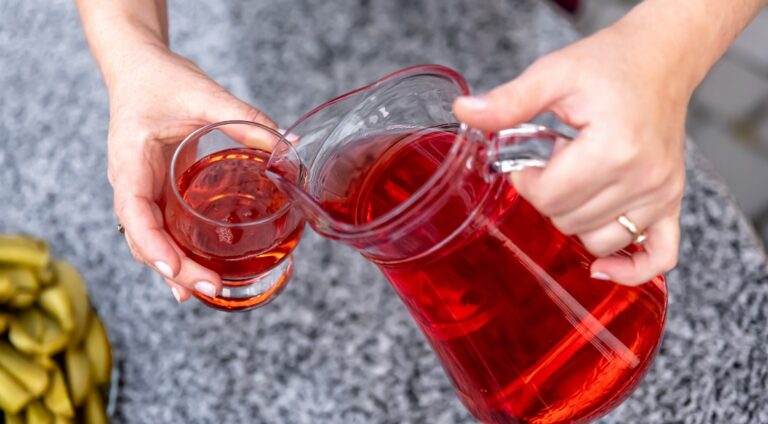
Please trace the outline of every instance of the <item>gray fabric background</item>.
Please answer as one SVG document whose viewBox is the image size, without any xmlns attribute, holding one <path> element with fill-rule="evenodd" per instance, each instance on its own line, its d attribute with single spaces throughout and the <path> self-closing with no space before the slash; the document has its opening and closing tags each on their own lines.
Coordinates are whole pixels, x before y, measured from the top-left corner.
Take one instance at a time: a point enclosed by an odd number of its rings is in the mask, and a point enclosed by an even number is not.
<svg viewBox="0 0 768 424">
<path fill-rule="evenodd" d="M 268 308 L 245 314 L 225 314 L 193 302 L 177 307 L 167 287 L 150 271 L 134 263 L 115 225 L 106 173 L 107 96 L 82 35 L 73 2 L 64 0 L 1 0 L 0 15 L 0 232 L 29 232 L 51 241 L 55 254 L 76 264 L 87 279 L 92 297 L 107 325 L 122 372 L 117 423 L 472 423 L 456 398 L 435 357 L 389 286 L 370 265 L 345 248 L 307 233 L 297 252 L 297 272 L 287 291 Z M 576 38 L 568 24 L 541 1 L 463 0 L 384 1 L 349 0 L 213 1 L 172 2 L 173 47 L 196 61 L 217 80 L 285 125 L 319 102 L 406 65 L 433 61 L 457 68 L 479 91 L 511 78 L 536 57 Z M 627 402 L 602 420 L 607 423 L 768 423 L 768 325 L 768 275 L 766 257 L 750 227 L 709 167 L 690 147 L 680 266 L 669 275 L 670 295 L 668 329 L 659 355 L 644 383 Z"/>
</svg>

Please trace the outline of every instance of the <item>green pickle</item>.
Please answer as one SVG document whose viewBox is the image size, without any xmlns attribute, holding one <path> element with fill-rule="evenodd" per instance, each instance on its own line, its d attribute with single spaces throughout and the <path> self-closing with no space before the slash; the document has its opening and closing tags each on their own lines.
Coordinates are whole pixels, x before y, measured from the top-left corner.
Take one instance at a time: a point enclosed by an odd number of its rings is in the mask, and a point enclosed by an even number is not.
<svg viewBox="0 0 768 424">
<path fill-rule="evenodd" d="M 75 326 L 73 306 L 69 296 L 67 290 L 59 285 L 46 288 L 39 294 L 38 302 L 40 308 L 56 319 L 59 324 L 64 331 L 70 332 L 74 330 Z"/>
<path fill-rule="evenodd" d="M 21 309 L 30 306 L 36 299 L 40 288 L 40 284 L 32 271 L 26 268 L 17 268 L 13 269 L 4 269 L 0 272 L 9 280 L 15 291 L 14 296 L 4 303 L 11 308 Z"/>
<path fill-rule="evenodd" d="M 45 369 L 31 359 L 15 350 L 6 341 L 0 341 L 0 365 L 19 382 L 24 385 L 28 392 L 37 397 L 41 396 L 46 390 L 49 384 L 48 374 Z"/>
<path fill-rule="evenodd" d="M 35 363 L 42 367 L 43 368 L 48 371 L 52 370 L 56 365 L 56 362 L 51 357 L 44 355 L 35 355 L 34 358 Z"/>
<path fill-rule="evenodd" d="M 37 268 L 45 266 L 49 261 L 49 248 L 45 242 L 30 237 L 22 236 L 0 236 L 0 263 L 33 267 Z"/>
<path fill-rule="evenodd" d="M 46 408 L 40 400 L 36 400 L 31 402 L 26 409 L 26 420 L 27 424 L 53 424 L 54 419 L 54 415 Z"/>
<path fill-rule="evenodd" d="M 73 266 L 62 260 L 51 260 L 48 246 L 45 242 L 26 236 L 0 236 L 0 424 L 70 424 L 74 423 L 105 424 L 109 422 L 104 403 L 105 390 L 109 387 L 112 368 L 111 348 L 105 327 L 90 305 L 87 288 L 80 274 Z"/>
<path fill-rule="evenodd" d="M 93 313 L 90 318 L 87 332 L 84 341 L 84 348 L 88 359 L 95 383 L 101 385 L 109 382 L 112 365 L 111 351 L 109 342 L 106 331 L 100 319 Z"/>
<path fill-rule="evenodd" d="M 11 414 L 6 412 L 4 415 L 5 420 L 5 424 L 25 424 L 25 420 L 21 414 Z"/>
<path fill-rule="evenodd" d="M 93 387 L 93 383 L 91 373 L 89 362 L 83 350 L 79 348 L 71 347 L 66 350 L 64 357 L 64 361 L 67 381 L 72 400 L 75 406 L 81 406 L 89 393 Z"/>
<path fill-rule="evenodd" d="M 15 317 L 10 324 L 9 339 L 12 345 L 17 349 L 25 353 L 32 355 L 53 355 L 63 350 L 67 345 L 69 338 L 69 334 L 62 329 L 57 322 L 40 311 L 34 308 L 28 308 Z"/>
<path fill-rule="evenodd" d="M 21 415 L 17 414 L 13 414 L 5 413 L 4 416 L 5 420 L 5 424 L 25 424 L 25 420 L 24 419 Z"/>
<path fill-rule="evenodd" d="M 52 263 L 58 284 L 68 293 L 73 310 L 74 329 L 70 344 L 75 345 L 81 342 L 86 330 L 88 317 L 90 312 L 90 307 L 87 290 L 81 276 L 77 270 L 66 262 L 59 260 L 54 260 Z"/>
<path fill-rule="evenodd" d="M 50 411 L 59 416 L 67 418 L 74 418 L 74 408 L 68 393 L 64 377 L 62 372 L 56 365 L 51 371 L 51 382 L 48 390 L 43 399 L 44 403 Z"/>
<path fill-rule="evenodd" d="M 36 277 L 41 284 L 47 286 L 54 282 L 55 278 L 55 274 L 53 270 L 49 264 L 44 265 L 46 266 L 36 268 L 34 271 Z"/>
<path fill-rule="evenodd" d="M 20 383 L 6 370 L 0 366 L 0 408 L 7 413 L 16 414 L 22 410 L 33 398 L 33 395 L 27 391 L 25 387 Z"/>
<path fill-rule="evenodd" d="M 92 390 L 88 396 L 85 406 L 85 424 L 107 424 L 109 421 L 106 415 L 104 403 L 101 395 L 98 390 Z"/>
<path fill-rule="evenodd" d="M 0 304 L 4 304 L 8 302 L 15 297 L 16 293 L 16 288 L 12 283 L 10 278 L 4 273 L 0 273 Z"/>
<path fill-rule="evenodd" d="M 58 415 L 57 414 L 54 418 L 53 424 L 71 424 L 74 422 L 73 419 L 65 417 Z"/>
</svg>

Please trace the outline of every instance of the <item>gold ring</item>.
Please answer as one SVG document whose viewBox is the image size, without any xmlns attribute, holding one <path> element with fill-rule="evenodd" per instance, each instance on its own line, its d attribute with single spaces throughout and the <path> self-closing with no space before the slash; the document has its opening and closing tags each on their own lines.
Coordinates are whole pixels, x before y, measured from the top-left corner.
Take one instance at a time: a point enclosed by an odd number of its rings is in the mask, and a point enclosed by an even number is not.
<svg viewBox="0 0 768 424">
<path fill-rule="evenodd" d="M 617 218 L 617 220 L 621 226 L 622 225 L 633 237 L 633 243 L 638 244 L 643 244 L 647 237 L 643 231 L 639 231 L 638 227 L 625 215 L 622 215 Z"/>
<path fill-rule="evenodd" d="M 126 233 L 125 232 L 125 229 L 123 225 L 120 223 L 118 223 L 117 226 L 117 231 L 122 234 Z"/>
</svg>

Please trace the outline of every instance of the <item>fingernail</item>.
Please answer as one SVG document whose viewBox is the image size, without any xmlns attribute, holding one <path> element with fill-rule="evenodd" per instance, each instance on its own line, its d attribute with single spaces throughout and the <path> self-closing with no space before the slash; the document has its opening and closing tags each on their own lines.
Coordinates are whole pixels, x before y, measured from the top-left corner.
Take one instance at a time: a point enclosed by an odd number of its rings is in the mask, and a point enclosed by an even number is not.
<svg viewBox="0 0 768 424">
<path fill-rule="evenodd" d="M 480 110 L 488 108 L 488 102 L 480 97 L 471 96 L 461 97 L 461 102 L 467 107 L 471 109 Z"/>
<path fill-rule="evenodd" d="M 509 177 L 513 185 L 516 189 L 519 187 L 520 180 L 520 176 L 519 172 L 515 171 L 509 173 Z"/>
<path fill-rule="evenodd" d="M 178 303 L 182 303 L 181 297 L 176 287 L 172 287 L 171 290 L 174 297 Z"/>
<path fill-rule="evenodd" d="M 164 262 L 160 261 L 156 261 L 154 264 L 155 268 L 165 277 L 168 278 L 172 278 L 173 276 L 173 272 L 170 266 Z"/>
<path fill-rule="evenodd" d="M 207 296 L 212 297 L 216 297 L 216 289 L 214 285 L 209 282 L 205 281 L 200 281 L 195 284 L 195 290 Z"/>
<path fill-rule="evenodd" d="M 600 272 L 595 272 L 591 274 L 591 278 L 599 280 L 610 281 L 611 279 L 611 277 L 607 274 Z"/>
</svg>

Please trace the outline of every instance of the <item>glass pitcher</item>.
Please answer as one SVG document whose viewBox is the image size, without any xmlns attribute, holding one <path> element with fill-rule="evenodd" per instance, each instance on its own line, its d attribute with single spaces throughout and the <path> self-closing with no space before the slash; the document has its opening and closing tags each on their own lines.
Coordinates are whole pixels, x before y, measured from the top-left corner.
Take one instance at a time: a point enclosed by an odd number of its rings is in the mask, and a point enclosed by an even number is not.
<svg viewBox="0 0 768 424">
<path fill-rule="evenodd" d="M 461 125 L 451 111 L 454 98 L 470 93 L 461 75 L 443 66 L 425 65 L 405 69 L 315 108 L 287 130 L 295 142 L 278 145 L 270 160 L 268 175 L 290 197 L 316 232 L 351 246 L 383 271 L 438 356 L 460 399 L 479 421 L 491 423 L 546 423 L 585 422 L 607 413 L 627 397 L 644 376 L 660 343 L 666 312 L 666 285 L 661 275 L 636 288 L 590 278 L 589 266 L 595 260 L 576 239 L 562 235 L 551 223 L 515 192 L 506 172 L 528 166 L 544 166 L 559 133 L 529 124 L 490 135 Z M 280 175 L 301 175 L 287 180 Z"/>
</svg>

